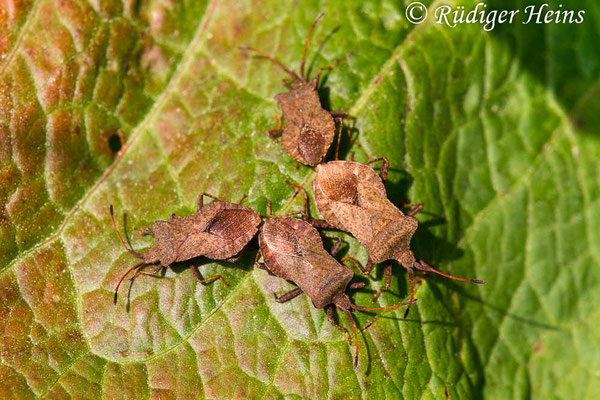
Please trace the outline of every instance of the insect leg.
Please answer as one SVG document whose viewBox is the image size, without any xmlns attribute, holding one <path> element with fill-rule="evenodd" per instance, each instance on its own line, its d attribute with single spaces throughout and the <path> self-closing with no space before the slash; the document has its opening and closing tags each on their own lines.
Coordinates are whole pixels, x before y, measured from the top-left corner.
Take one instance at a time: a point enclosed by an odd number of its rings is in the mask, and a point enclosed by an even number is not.
<svg viewBox="0 0 600 400">
<path fill-rule="evenodd" d="M 342 263 L 344 263 L 348 261 L 352 262 L 354 266 L 358 268 L 361 272 L 362 274 L 366 274 L 365 270 L 362 265 L 359 261 L 352 257 L 349 256 L 342 259 L 341 260 Z"/>
<path fill-rule="evenodd" d="M 373 325 L 375 321 L 374 320 L 367 322 L 367 323 L 364 328 L 363 327 L 360 331 L 360 333 L 364 333 L 366 331 Z"/>
<path fill-rule="evenodd" d="M 334 236 L 324 235 L 327 237 L 331 239 L 336 240 L 336 242 L 330 251 L 330 254 L 335 257 L 335 256 L 339 250 L 342 242 L 340 237 Z"/>
<path fill-rule="evenodd" d="M 332 117 L 337 118 L 347 117 L 349 115 L 348 112 L 341 110 L 333 110 L 329 112 L 331 113 Z"/>
<path fill-rule="evenodd" d="M 306 216 L 305 216 L 304 220 L 313 226 L 314 228 L 319 229 L 337 229 L 337 228 L 326 221 L 321 219 L 311 219 L 310 217 Z"/>
<path fill-rule="evenodd" d="M 414 207 L 413 209 L 409 210 L 406 214 L 406 215 L 411 216 L 413 216 L 420 212 L 423 208 L 423 204 L 419 204 L 408 204 L 405 206 Z"/>
<path fill-rule="evenodd" d="M 220 199 L 205 192 L 204 192 L 200 194 L 198 198 L 197 210 L 198 212 L 202 209 L 204 202 L 204 196 L 211 198 L 214 200 L 218 201 L 222 201 Z"/>
<path fill-rule="evenodd" d="M 336 323 L 333 316 L 333 312 L 335 308 L 335 306 L 331 305 L 325 308 L 328 320 L 333 326 L 345 333 L 348 343 L 351 344 L 351 338 L 347 329 L 343 327 Z"/>
<path fill-rule="evenodd" d="M 220 275 L 215 275 L 208 278 L 204 279 L 200 276 L 199 272 L 196 266 L 192 265 L 190 266 L 195 277 L 198 282 L 202 284 L 207 284 L 214 281 L 218 279 L 222 281 L 226 286 L 230 286 L 224 278 Z"/>
<path fill-rule="evenodd" d="M 264 270 L 268 272 L 270 272 L 268 268 L 264 262 L 258 262 L 255 264 L 257 268 Z"/>
<path fill-rule="evenodd" d="M 243 195 L 237 204 L 240 205 L 241 205 L 246 198 L 247 196 L 248 195 L 244 194 Z"/>
<path fill-rule="evenodd" d="M 343 122 L 342 118 L 335 118 L 336 123 L 338 123 L 339 127 L 338 131 L 336 147 L 335 152 L 335 160 L 337 161 L 339 158 L 339 150 L 343 128 Z"/>
<path fill-rule="evenodd" d="M 277 129 L 280 130 L 281 130 L 282 127 L 283 129 L 283 124 L 282 117 L 278 115 L 277 115 L 273 118 L 278 122 L 278 126 Z"/>
<path fill-rule="evenodd" d="M 283 129 L 281 128 L 275 128 L 277 129 L 273 129 L 267 130 L 267 133 L 271 140 L 277 142 L 276 138 L 280 136 L 283 132 Z"/>
<path fill-rule="evenodd" d="M 389 169 L 389 160 L 384 156 L 373 159 L 371 160 L 366 164 L 370 164 L 380 160 L 383 161 L 380 171 L 380 177 L 383 183 L 385 183 L 386 182 Z"/>
<path fill-rule="evenodd" d="M 135 280 L 138 276 L 143 275 L 147 275 L 159 278 L 161 277 L 157 274 L 165 267 L 161 265 L 158 265 L 154 270 L 150 272 L 146 271 L 143 269 L 139 269 L 130 280 Z"/>
<path fill-rule="evenodd" d="M 365 269 L 364 272 L 365 275 L 369 275 L 370 273 L 373 269 L 375 265 L 370 259 L 368 261 Z"/>
<path fill-rule="evenodd" d="M 362 288 L 367 285 L 366 284 L 365 282 L 353 282 L 355 283 L 351 283 L 348 287 L 348 289 L 358 289 Z"/>
<path fill-rule="evenodd" d="M 138 229 L 134 229 L 135 232 L 142 236 L 145 236 L 152 235 L 152 231 L 150 228 L 146 227 L 144 228 Z"/>
<path fill-rule="evenodd" d="M 388 290 L 391 282 L 392 274 L 392 266 L 391 262 L 388 261 L 388 263 L 385 270 L 385 283 L 383 287 L 378 290 L 378 291 L 373 298 L 372 301 L 374 303 L 376 302 L 378 298 L 384 290 Z"/>
<path fill-rule="evenodd" d="M 301 186 L 295 183 L 288 180 L 286 180 L 286 184 L 287 184 L 297 189 L 296 190 L 290 201 L 291 202 L 297 197 L 298 193 L 302 193 L 302 194 L 304 201 L 304 207 L 303 205 L 305 215 L 308 215 L 308 196 L 305 189 Z M 297 213 L 288 214 L 291 215 L 296 215 L 299 213 L 295 212 Z"/>
<path fill-rule="evenodd" d="M 296 288 L 280 296 L 278 296 L 274 293 L 275 300 L 279 303 L 283 303 L 293 299 L 302 293 L 302 291 L 300 288 Z"/>
<path fill-rule="evenodd" d="M 261 254 L 259 250 L 254 257 L 253 265 L 254 265 L 258 268 L 264 270 L 268 272 L 270 272 L 266 265 L 267 264 L 263 262 L 259 262 L 258 259 L 259 259 Z"/>
</svg>

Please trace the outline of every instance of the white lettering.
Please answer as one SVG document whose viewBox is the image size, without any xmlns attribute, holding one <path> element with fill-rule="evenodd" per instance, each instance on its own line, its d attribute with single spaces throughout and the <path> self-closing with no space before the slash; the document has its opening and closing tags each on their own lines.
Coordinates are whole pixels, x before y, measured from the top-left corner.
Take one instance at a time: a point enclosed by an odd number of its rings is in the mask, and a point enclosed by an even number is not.
<svg viewBox="0 0 600 400">
<path fill-rule="evenodd" d="M 467 23 L 474 23 L 477 21 L 477 17 L 478 9 L 481 7 L 486 7 L 486 5 L 482 3 L 478 3 L 475 7 L 474 9 L 467 13 L 466 20 Z"/>
<path fill-rule="evenodd" d="M 451 7 L 447 5 L 443 5 L 443 6 L 438 7 L 435 12 L 436 22 L 438 24 L 444 24 L 450 27 L 454 27 L 457 25 L 451 25 L 448 19 L 448 15 L 452 11 Z"/>
<path fill-rule="evenodd" d="M 536 24 L 548 24 L 552 23 L 561 24 L 570 24 L 574 23 L 579 24 L 583 23 L 585 12 L 584 10 L 576 11 L 563 9 L 563 5 L 559 4 L 557 9 L 552 10 L 547 2 L 540 5 L 530 5 L 521 10 L 491 10 L 487 10 L 487 5 L 482 2 L 478 2 L 473 8 L 469 9 L 464 6 L 457 6 L 454 8 L 448 5 L 442 5 L 437 7 L 435 11 L 435 22 L 453 28 L 460 24 L 480 24 L 484 31 L 493 31 L 498 25 L 507 24 L 514 24 L 517 15 L 522 10 L 525 15 L 523 24 L 535 23 Z"/>
<path fill-rule="evenodd" d="M 508 23 L 511 24 L 513 23 L 514 18 L 517 13 L 519 13 L 519 10 L 512 10 L 508 13 L 510 13 L 510 17 Z"/>
<path fill-rule="evenodd" d="M 496 17 L 497 11 L 495 10 L 491 10 L 487 15 L 486 22 L 483 26 L 484 31 L 490 31 L 494 29 L 496 21 Z"/>
</svg>

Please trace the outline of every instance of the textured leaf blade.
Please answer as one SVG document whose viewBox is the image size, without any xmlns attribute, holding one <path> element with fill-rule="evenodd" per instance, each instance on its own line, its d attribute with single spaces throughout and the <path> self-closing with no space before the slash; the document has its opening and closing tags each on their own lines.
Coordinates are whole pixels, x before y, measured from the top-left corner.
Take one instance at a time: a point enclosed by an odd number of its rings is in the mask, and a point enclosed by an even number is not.
<svg viewBox="0 0 600 400">
<path fill-rule="evenodd" d="M 593 377 L 599 362 L 593 347 L 599 343 L 593 324 L 597 309 L 598 212 L 597 158 L 600 148 L 589 122 L 595 106 L 592 59 L 569 80 L 549 62 L 543 80 L 530 69 L 525 30 L 510 35 L 482 34 L 478 26 L 463 26 L 451 30 L 428 23 L 415 28 L 404 21 L 402 7 L 393 2 L 350 5 L 343 14 L 338 4 L 309 8 L 281 4 L 233 4 L 159 3 L 89 5 L 36 2 L 3 67 L 0 129 L 12 145 L 3 147 L 3 200 L 7 223 L 3 225 L 2 312 L 3 332 L 0 392 L 11 397 L 220 397 L 443 398 L 445 391 L 456 398 L 555 397 L 593 398 L 599 389 Z M 375 318 L 373 326 L 361 336 L 360 369 L 352 370 L 352 346 L 304 296 L 284 305 L 272 301 L 272 294 L 293 287 L 252 267 L 249 252 L 237 266 L 212 262 L 199 268 L 204 276 L 222 273 L 232 285 L 198 286 L 186 264 L 168 271 L 162 279 L 140 277 L 114 308 L 111 293 L 121 274 L 135 261 L 120 248 L 109 222 L 108 204 L 114 204 L 118 215 L 127 214 L 129 231 L 174 213 L 193 213 L 197 196 L 202 190 L 233 201 L 248 193 L 248 204 L 264 212 L 267 200 L 272 200 L 278 213 L 297 208 L 299 203 L 288 204 L 293 191 L 285 179 L 308 184 L 313 177 L 309 168 L 299 167 L 264 135 L 278 111 L 272 96 L 281 90 L 281 73 L 267 62 L 238 51 L 237 46 L 250 44 L 276 54 L 287 64 L 297 68 L 306 29 L 319 10 L 327 14 L 314 33 L 314 70 L 341 58 L 342 62 L 328 77 L 323 99 L 331 109 L 350 109 L 361 147 L 353 146 L 358 160 L 385 154 L 393 161 L 388 191 L 396 205 L 408 199 L 427 204 L 413 246 L 417 255 L 452 273 L 486 279 L 490 283 L 480 288 L 430 277 L 418 283 L 419 302 L 405 321 L 401 312 L 357 315 L 360 327 Z M 381 305 L 395 303 L 407 295 L 406 274 L 396 267 L 391 290 L 380 298 Z M 367 304 L 383 278 L 380 266 L 367 290 L 352 294 L 357 304 Z M 47 24 L 53 57 L 44 57 L 35 28 Z M 344 235 L 345 251 L 365 261 L 366 255 L 354 240 Z M 120 132 L 126 141 L 119 154 L 112 153 L 107 139 Z M 133 247 L 143 251 L 153 241 L 132 235 Z M 543 48 L 551 61 L 563 54 L 559 45 Z M 592 86 L 578 98 L 571 88 Z M 53 70 L 72 55 L 76 63 Z M 577 49 L 589 48 L 588 40 L 579 42 Z"/>
</svg>

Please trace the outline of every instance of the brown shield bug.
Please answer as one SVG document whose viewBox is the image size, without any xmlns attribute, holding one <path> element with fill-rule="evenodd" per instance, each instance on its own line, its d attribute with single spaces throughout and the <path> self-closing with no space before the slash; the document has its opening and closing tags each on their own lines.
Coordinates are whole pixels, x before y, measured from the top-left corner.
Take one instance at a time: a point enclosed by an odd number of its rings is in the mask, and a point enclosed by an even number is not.
<svg viewBox="0 0 600 400">
<path fill-rule="evenodd" d="M 142 235 L 152 235 L 156 244 L 145 253 L 138 253 L 126 245 L 117 228 L 114 218 L 112 204 L 110 210 L 112 224 L 124 248 L 132 255 L 143 260 L 126 271 L 119 281 L 115 289 L 114 301 L 116 305 L 118 290 L 125 277 L 134 270 L 138 270 L 132 280 L 141 274 L 152 275 L 176 262 L 186 261 L 201 256 L 214 260 L 235 261 L 237 255 L 255 235 L 261 222 L 260 215 L 250 208 L 241 205 L 220 200 L 203 192 L 198 198 L 197 213 L 181 217 L 172 214 L 169 221 L 154 221 L 151 228 L 147 228 L 142 231 Z M 192 270 L 197 280 L 202 283 L 207 283 L 219 279 L 228 286 L 227 282 L 219 274 L 205 279 L 201 278 L 196 268 L 192 265 Z M 143 271 L 144 266 L 159 264 L 155 271 L 150 273 Z M 210 203 L 204 206 L 204 196 L 215 199 Z"/>
<path fill-rule="evenodd" d="M 452 279 L 480 284 L 486 281 L 455 277 L 439 271 L 423 261 L 415 258 L 414 254 L 410 249 L 410 241 L 418 226 L 418 220 L 413 216 L 423 208 L 420 204 L 405 214 L 388 200 L 384 184 L 389 166 L 387 159 L 384 157 L 371 161 L 384 160 L 379 176 L 370 166 L 350 161 L 334 161 L 318 165 L 313 183 L 313 190 L 317 207 L 324 220 L 313 220 L 312 223 L 315 227 L 339 229 L 350 233 L 366 248 L 369 258 L 365 273 L 370 273 L 374 265 L 385 261 L 396 260 L 408 270 L 410 287 L 410 299 L 413 300 L 413 267 L 420 270 L 432 272 Z M 386 279 L 384 287 L 378 291 L 373 300 L 374 302 L 382 291 L 388 289 L 391 281 L 391 263 L 388 262 L 385 275 Z"/>
<path fill-rule="evenodd" d="M 317 89 L 322 71 L 334 68 L 337 62 L 330 66 L 319 70 L 314 78 L 305 77 L 304 69 L 307 49 L 310 37 L 315 25 L 323 15 L 322 12 L 311 25 L 305 41 L 299 75 L 286 67 L 269 54 L 252 47 L 240 47 L 240 49 L 255 52 L 268 59 L 288 74 L 292 80 L 283 82 L 289 92 L 276 95 L 275 98 L 282 108 L 283 116 L 285 120 L 285 127 L 274 129 L 268 131 L 269 137 L 274 138 L 281 135 L 282 139 L 282 144 L 286 152 L 300 163 L 312 166 L 319 164 L 325 156 L 335 136 L 335 124 L 334 117 L 341 125 L 341 119 L 336 118 L 348 115 L 343 111 L 328 111 L 322 108 Z"/>
<path fill-rule="evenodd" d="M 303 292 L 307 294 L 316 308 L 326 308 L 328 320 L 337 328 L 345 332 L 349 340 L 349 335 L 347 331 L 333 320 L 333 309 L 337 307 L 346 313 L 354 334 L 356 350 L 353 367 L 357 366 L 359 349 L 357 332 L 350 310 L 381 310 L 395 308 L 409 304 L 413 301 L 385 307 L 363 307 L 353 304 L 346 293 L 346 289 L 353 289 L 363 287 L 364 283 L 350 283 L 354 275 L 350 268 L 341 264 L 333 257 L 341 244 L 340 239 L 334 246 L 330 254 L 324 249 L 321 237 L 316 229 L 309 223 L 303 220 L 287 217 L 271 217 L 264 220 L 259 233 L 259 245 L 264 263 L 256 262 L 259 268 L 264 269 L 281 278 L 295 283 L 298 287 L 279 297 L 275 296 L 276 300 L 281 303 L 291 300 Z"/>
</svg>

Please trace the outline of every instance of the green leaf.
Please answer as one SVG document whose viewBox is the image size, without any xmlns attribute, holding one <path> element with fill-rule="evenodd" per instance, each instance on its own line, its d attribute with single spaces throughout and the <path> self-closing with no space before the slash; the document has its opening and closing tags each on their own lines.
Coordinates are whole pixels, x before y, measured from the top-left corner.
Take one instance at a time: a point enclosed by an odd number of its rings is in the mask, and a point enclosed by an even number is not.
<svg viewBox="0 0 600 400">
<path fill-rule="evenodd" d="M 431 17 L 439 2 L 428 4 L 430 17 L 423 25 L 410 25 L 403 14 L 408 1 L 336 1 L 320 4 L 231 1 L 36 1 L 13 2 L 0 13 L 0 398 L 14 398 L 384 398 L 600 398 L 600 335 L 595 325 L 600 321 L 600 193 L 598 161 L 600 154 L 599 8 L 592 0 L 563 2 L 563 9 L 586 10 L 583 24 L 503 25 L 488 33 L 478 25 L 442 26 Z M 204 191 L 234 202 L 247 193 L 246 203 L 264 213 L 270 199 L 277 214 L 300 208 L 286 179 L 310 186 L 314 171 L 299 166 L 265 135 L 279 112 L 273 96 L 282 91 L 282 72 L 265 60 L 238 50 L 238 46 L 252 45 L 277 56 L 285 64 L 298 69 L 307 28 L 321 10 L 326 14 L 315 30 L 308 56 L 312 70 L 342 61 L 328 76 L 321 95 L 328 108 L 348 110 L 356 145 L 343 147 L 344 158 L 354 152 L 358 161 L 385 154 L 392 161 L 388 195 L 398 205 L 410 200 L 426 205 L 412 243 L 415 253 L 447 273 L 489 281 L 481 287 L 428 275 L 417 281 L 418 301 L 405 321 L 402 310 L 378 313 L 355 313 L 360 328 L 374 322 L 360 337 L 360 367 L 352 369 L 353 348 L 304 295 L 281 305 L 271 295 L 294 286 L 251 266 L 254 251 L 247 251 L 239 264 L 207 263 L 200 266 L 202 275 L 222 274 L 230 284 L 198 285 L 187 265 L 171 268 L 161 280 L 142 275 L 114 307 L 112 297 L 115 283 L 136 260 L 122 249 L 112 229 L 108 209 L 114 204 L 120 227 L 125 213 L 130 231 L 171 215 L 193 213 L 198 194 Z M 378 302 L 386 306 L 404 300 L 409 292 L 406 272 L 396 265 L 391 288 Z M 378 266 L 364 289 L 351 294 L 355 303 L 366 304 L 383 282 L 383 268 Z M 366 252 L 349 236 L 342 233 L 344 253 L 366 262 Z M 150 248 L 152 240 L 132 234 L 134 249 Z M 503 9 L 523 9 L 528 4 L 515 1 L 488 5 Z"/>
</svg>

